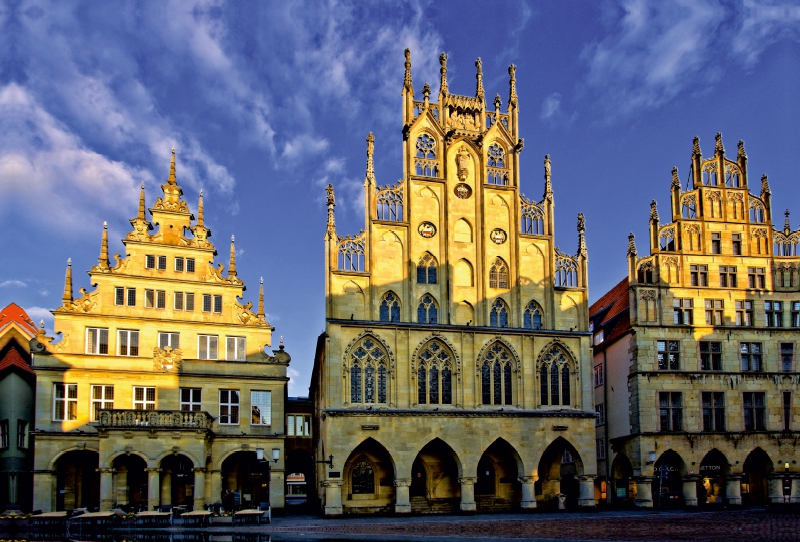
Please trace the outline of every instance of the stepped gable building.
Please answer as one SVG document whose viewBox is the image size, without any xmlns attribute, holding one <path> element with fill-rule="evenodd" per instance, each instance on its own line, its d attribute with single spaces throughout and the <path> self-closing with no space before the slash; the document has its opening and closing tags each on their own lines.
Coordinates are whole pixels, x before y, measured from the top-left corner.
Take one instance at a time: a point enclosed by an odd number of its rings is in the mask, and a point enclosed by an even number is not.
<svg viewBox="0 0 800 542">
<path fill-rule="evenodd" d="M 661 224 L 654 200 L 651 205 L 649 255 L 639 258 L 632 233 L 629 238 L 627 278 L 595 303 L 590 310 L 594 336 L 595 401 L 599 412 L 598 441 L 600 473 L 608 478 L 611 501 L 630 500 L 643 507 L 662 506 L 671 498 L 692 506 L 717 504 L 744 505 L 800 501 L 800 447 L 800 407 L 797 403 L 799 376 L 797 355 L 800 320 L 800 277 L 798 273 L 800 230 L 791 231 L 787 210 L 783 229 L 774 229 L 772 198 L 766 174 L 760 178 L 760 195 L 751 194 L 744 143 L 740 140 L 735 161 L 727 158 L 719 132 L 712 157 L 703 158 L 697 137 L 694 141 L 687 191 L 681 189 L 677 168 L 672 168 L 670 223 Z"/>
<path fill-rule="evenodd" d="M 504 113 L 499 95 L 487 111 L 480 58 L 477 62 L 477 90 L 474 96 L 453 95 L 447 85 L 446 54 L 441 55 L 441 88 L 437 102 L 431 101 L 429 84 L 423 85 L 422 100 L 415 100 L 409 53 L 406 49 L 402 134 L 404 178 L 394 185 L 378 186 L 373 165 L 373 135 L 368 135 L 365 185 L 365 229 L 356 235 L 340 236 L 335 227 L 333 186 L 328 187 L 328 225 L 326 235 L 326 330 L 318 343 L 311 388 L 315 411 L 315 458 L 319 463 L 320 500 L 326 515 L 389 511 L 398 513 L 493 510 L 550 506 L 559 492 L 567 495 L 567 505 L 594 506 L 595 452 L 587 294 L 587 255 L 582 214 L 578 218 L 577 255 L 565 254 L 554 245 L 554 200 L 549 157 L 545 157 L 543 200 L 531 201 L 520 193 L 520 153 L 524 145 L 519 135 L 515 66 L 510 66 L 510 99 Z"/>
<path fill-rule="evenodd" d="M 200 510 L 205 505 L 220 502 L 223 491 L 234 490 L 237 507 L 254 508 L 269 501 L 274 508 L 283 508 L 284 408 L 289 358 L 282 345 L 267 355 L 273 329 L 265 319 L 262 281 L 256 311 L 251 302 L 239 303 L 246 286 L 237 275 L 233 237 L 227 274 L 222 263 L 215 263 L 216 251 L 204 222 L 201 190 L 196 222 L 176 180 L 174 148 L 169 176 L 151 210 L 152 222 L 145 216 L 145 191 L 142 185 L 137 216 L 131 222 L 133 228 L 123 240 L 127 254 L 109 261 L 107 228 L 104 224 L 99 261 L 88 273 L 92 291 L 80 288 L 80 296 L 73 296 L 72 263 L 68 262 L 62 306 L 54 311 L 57 342 L 42 336 L 33 345 L 37 383 L 35 507 L 44 511 L 80 508 L 109 510 L 115 507 L 149 511 L 159 506 L 183 506 Z M 272 483 L 268 474 L 268 462 L 272 468 Z"/>
<path fill-rule="evenodd" d="M 31 512 L 33 499 L 33 458 L 34 442 L 31 434 L 35 419 L 35 375 L 32 369 L 29 342 L 44 330 L 38 330 L 25 311 L 15 303 L 11 303 L 0 311 L 0 395 L 3 399 L 0 403 L 0 508 L 5 515 Z"/>
</svg>

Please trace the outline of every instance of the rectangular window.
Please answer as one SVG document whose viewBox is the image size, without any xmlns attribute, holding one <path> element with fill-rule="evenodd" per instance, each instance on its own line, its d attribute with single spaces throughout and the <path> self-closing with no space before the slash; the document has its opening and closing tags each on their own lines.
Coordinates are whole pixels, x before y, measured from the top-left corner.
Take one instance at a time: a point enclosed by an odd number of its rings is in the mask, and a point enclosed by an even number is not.
<svg viewBox="0 0 800 542">
<path fill-rule="evenodd" d="M 596 441 L 596 455 L 598 460 L 602 460 L 606 459 L 606 453 L 605 438 L 597 438 Z"/>
<path fill-rule="evenodd" d="M 102 410 L 114 409 L 114 386 L 108 385 L 91 385 L 91 421 L 99 421 L 99 411 Z"/>
<path fill-rule="evenodd" d="M 732 234 L 732 255 L 741 255 L 741 234 Z"/>
<path fill-rule="evenodd" d="M 703 430 L 709 432 L 718 432 L 725 431 L 724 394 L 724 392 L 702 392 L 702 402 Z"/>
<path fill-rule="evenodd" d="M 135 306 L 136 304 L 136 289 L 134 288 L 128 288 L 126 292 L 127 294 L 127 306 Z"/>
<path fill-rule="evenodd" d="M 660 423 L 662 432 L 677 431 L 682 431 L 682 396 L 681 392 L 659 392 Z"/>
<path fill-rule="evenodd" d="M 800 302 L 794 300 L 791 304 L 791 327 L 800 327 Z"/>
<path fill-rule="evenodd" d="M 783 417 L 784 427 L 784 431 L 791 431 L 791 392 L 785 390 L 782 394 Z"/>
<path fill-rule="evenodd" d="M 719 266 L 720 280 L 720 287 L 726 287 L 737 288 L 737 268 L 734 266 Z"/>
<path fill-rule="evenodd" d="M 155 267 L 155 256 L 153 255 L 146 255 L 146 263 L 145 267 L 148 269 L 154 269 Z"/>
<path fill-rule="evenodd" d="M 122 356 L 139 356 L 139 332 L 134 330 L 118 330 L 118 350 L 117 355 Z"/>
<path fill-rule="evenodd" d="M 194 310 L 194 293 L 186 293 L 185 296 L 185 310 L 189 312 L 193 312 Z"/>
<path fill-rule="evenodd" d="M 707 265 L 690 265 L 690 272 L 691 286 L 698 286 L 703 287 L 708 286 L 708 280 Z"/>
<path fill-rule="evenodd" d="M 781 301 L 765 301 L 765 325 L 768 327 L 782 327 L 783 323 L 783 314 L 782 310 L 783 306 Z"/>
<path fill-rule="evenodd" d="M 156 291 L 156 308 L 160 309 L 164 309 L 166 306 L 166 292 L 163 290 L 160 290 Z"/>
<path fill-rule="evenodd" d="M 594 386 L 597 387 L 603 385 L 604 380 L 603 365 L 599 365 L 594 367 Z"/>
<path fill-rule="evenodd" d="M 218 337 L 214 335 L 198 335 L 198 359 L 205 360 L 214 360 L 218 359 Z"/>
<path fill-rule="evenodd" d="M 160 270 L 166 270 L 167 266 L 167 257 L 165 256 L 158 256 L 157 262 L 158 264 L 157 268 Z"/>
<path fill-rule="evenodd" d="M 721 347 L 721 342 L 700 341 L 701 370 L 708 371 L 718 371 L 722 370 Z"/>
<path fill-rule="evenodd" d="M 735 301 L 736 315 L 736 326 L 753 326 L 753 301 L 742 300 L 744 301 Z"/>
<path fill-rule="evenodd" d="M 169 347 L 174 350 L 180 348 L 180 334 L 176 332 L 159 332 L 158 335 L 159 348 L 164 349 L 165 347 Z"/>
<path fill-rule="evenodd" d="M 174 310 L 183 310 L 184 304 L 184 294 L 181 292 L 174 292 Z"/>
<path fill-rule="evenodd" d="M 107 355 L 109 346 L 108 341 L 108 329 L 100 328 L 86 328 L 86 354 L 94 354 Z"/>
<path fill-rule="evenodd" d="M 219 390 L 219 417 L 218 422 L 222 425 L 237 425 L 239 422 L 239 390 Z"/>
<path fill-rule="evenodd" d="M 186 258 L 186 264 L 185 268 L 187 273 L 194 273 L 195 271 L 195 259 L 193 258 Z"/>
<path fill-rule="evenodd" d="M 202 311 L 205 312 L 211 312 L 212 308 L 212 296 L 209 294 L 203 294 L 202 297 Z"/>
<path fill-rule="evenodd" d="M 155 291 L 151 289 L 144 289 L 145 299 L 144 304 L 145 308 L 154 308 L 155 304 Z"/>
<path fill-rule="evenodd" d="M 28 422 L 24 420 L 18 420 L 17 429 L 17 446 L 20 448 L 28 448 Z"/>
<path fill-rule="evenodd" d="M 287 436 L 295 436 L 295 416 L 290 414 L 287 418 Z"/>
<path fill-rule="evenodd" d="M 125 298 L 124 289 L 123 287 L 115 287 L 115 305 L 119 306 L 124 305 Z"/>
<path fill-rule="evenodd" d="M 752 289 L 765 289 L 765 272 L 764 268 L 748 267 L 748 287 Z"/>
<path fill-rule="evenodd" d="M 136 410 L 155 410 L 156 406 L 156 387 L 150 387 L 134 386 L 133 391 L 133 408 Z"/>
<path fill-rule="evenodd" d="M 680 370 L 679 361 L 679 351 L 680 341 L 657 341 L 657 350 L 658 370 Z"/>
<path fill-rule="evenodd" d="M 178 272 L 183 272 L 184 270 L 185 262 L 184 258 L 180 257 L 176 257 L 175 260 L 175 271 Z"/>
<path fill-rule="evenodd" d="M 604 402 L 596 405 L 595 409 L 597 414 L 596 423 L 597 426 L 601 426 L 606 423 L 605 414 L 605 407 Z"/>
<path fill-rule="evenodd" d="M 705 315 L 706 325 L 722 325 L 724 321 L 723 318 L 723 300 L 713 300 L 705 299 Z"/>
<path fill-rule="evenodd" d="M 220 295 L 214 295 L 214 312 L 217 313 L 222 313 L 222 296 Z"/>
<path fill-rule="evenodd" d="M 711 254 L 721 254 L 721 237 L 720 233 L 711 233 Z"/>
<path fill-rule="evenodd" d="M 765 392 L 743 392 L 744 421 L 745 431 L 756 431 L 765 430 Z"/>
<path fill-rule="evenodd" d="M 9 444 L 9 425 L 8 420 L 2 420 L 0 423 L 0 448 L 8 448 Z"/>
<path fill-rule="evenodd" d="M 180 411 L 201 411 L 201 388 L 180 388 Z"/>
<path fill-rule="evenodd" d="M 271 391 L 251 391 L 251 425 L 271 425 Z"/>
<path fill-rule="evenodd" d="M 245 337 L 226 337 L 226 359 L 231 360 L 242 361 L 246 360 L 245 341 Z"/>
<path fill-rule="evenodd" d="M 53 421 L 65 421 L 77 419 L 77 384 L 67 384 L 55 383 L 53 395 Z"/>
<path fill-rule="evenodd" d="M 761 343 L 740 343 L 741 365 L 741 371 L 761 371 L 763 367 L 762 362 L 762 352 Z"/>
<path fill-rule="evenodd" d="M 693 303 L 691 298 L 685 299 L 675 298 L 673 301 L 673 307 L 674 325 L 693 325 Z"/>
<path fill-rule="evenodd" d="M 307 437 L 311 437 L 310 427 L 311 429 L 311 416 L 295 415 L 289 415 L 287 418 L 287 436 Z"/>
<path fill-rule="evenodd" d="M 793 363 L 793 343 L 781 343 L 781 367 L 782 371 L 792 371 Z"/>
</svg>

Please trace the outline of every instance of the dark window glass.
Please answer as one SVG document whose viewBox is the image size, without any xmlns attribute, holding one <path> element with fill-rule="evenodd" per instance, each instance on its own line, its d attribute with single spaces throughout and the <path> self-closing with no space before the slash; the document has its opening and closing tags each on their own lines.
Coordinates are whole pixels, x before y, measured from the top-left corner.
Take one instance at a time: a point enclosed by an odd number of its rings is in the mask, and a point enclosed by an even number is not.
<svg viewBox="0 0 800 542">
<path fill-rule="evenodd" d="M 488 363 L 485 362 L 482 366 L 481 373 L 482 397 L 482 403 L 487 405 L 491 404 L 492 395 L 491 392 L 491 371 Z"/>
<path fill-rule="evenodd" d="M 512 405 L 512 369 L 510 364 L 506 364 L 503 370 L 504 403 L 506 405 Z"/>
<path fill-rule="evenodd" d="M 434 364 L 429 371 L 429 386 L 430 404 L 439 404 L 439 398 L 438 394 L 439 388 L 439 376 L 438 367 Z"/>
<path fill-rule="evenodd" d="M 361 403 L 361 377 L 362 375 L 360 366 L 356 364 L 351 369 L 351 403 Z"/>
<path fill-rule="evenodd" d="M 373 468 L 370 463 L 365 460 L 362 460 L 357 463 L 353 469 L 352 478 L 352 494 L 375 494 L 375 480 Z"/>
<path fill-rule="evenodd" d="M 386 371 L 385 366 L 381 364 L 378 369 L 378 403 L 386 403 Z"/>
<path fill-rule="evenodd" d="M 374 403 L 375 388 L 374 375 L 374 369 L 371 365 L 367 365 L 364 370 L 364 403 Z"/>
<path fill-rule="evenodd" d="M 550 379 L 551 391 L 550 396 L 552 405 L 557 405 L 561 404 L 560 400 L 559 385 L 559 370 L 557 364 L 553 362 L 550 368 Z"/>
<path fill-rule="evenodd" d="M 540 369 L 540 385 L 541 405 L 548 405 L 549 401 L 548 388 L 548 378 L 547 369 L 546 365 L 542 365 Z"/>
<path fill-rule="evenodd" d="M 442 404 L 452 404 L 452 379 L 450 367 L 449 365 L 445 365 L 442 371 Z"/>
<path fill-rule="evenodd" d="M 570 378 L 569 368 L 566 365 L 562 367 L 562 399 L 561 404 L 565 405 L 569 405 L 571 401 Z"/>
</svg>

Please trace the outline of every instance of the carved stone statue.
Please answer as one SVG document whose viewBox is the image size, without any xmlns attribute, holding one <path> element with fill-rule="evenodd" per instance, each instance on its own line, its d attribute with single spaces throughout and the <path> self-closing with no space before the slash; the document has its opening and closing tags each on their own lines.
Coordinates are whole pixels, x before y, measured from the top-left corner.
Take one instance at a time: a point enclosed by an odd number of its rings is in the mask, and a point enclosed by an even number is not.
<svg viewBox="0 0 800 542">
<path fill-rule="evenodd" d="M 456 155 L 457 173 L 458 177 L 461 182 L 465 182 L 468 176 L 468 166 L 471 158 L 469 153 L 463 146 Z"/>
</svg>

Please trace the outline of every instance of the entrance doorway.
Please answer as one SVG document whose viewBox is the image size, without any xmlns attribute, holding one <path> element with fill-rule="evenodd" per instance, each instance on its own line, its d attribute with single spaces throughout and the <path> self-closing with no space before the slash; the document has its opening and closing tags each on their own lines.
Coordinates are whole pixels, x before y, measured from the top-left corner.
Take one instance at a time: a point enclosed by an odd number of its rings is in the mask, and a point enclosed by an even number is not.
<svg viewBox="0 0 800 542">
<path fill-rule="evenodd" d="M 169 504 L 173 506 L 185 506 L 187 510 L 192 510 L 195 490 L 202 492 L 204 488 L 194 488 L 194 473 L 192 460 L 185 456 L 179 454 L 166 457 L 161 461 L 161 501 L 163 505 Z"/>
<path fill-rule="evenodd" d="M 148 478 L 145 470 L 147 465 L 143 458 L 135 454 L 118 456 L 112 463 L 114 471 L 114 497 L 117 506 L 129 512 L 135 512 L 147 510 L 148 490 Z"/>
<path fill-rule="evenodd" d="M 730 470 L 729 464 L 727 459 L 718 449 L 713 449 L 706 454 L 700 465 L 699 470 L 701 477 L 698 488 L 698 504 L 701 506 L 708 506 L 723 505 L 726 494 L 726 479 Z"/>
<path fill-rule="evenodd" d="M 56 510 L 70 510 L 78 508 L 86 508 L 92 511 L 99 511 L 99 495 L 100 483 L 98 470 L 99 464 L 99 456 L 97 452 L 80 450 L 67 452 L 57 460 L 55 468 L 57 473 L 56 494 Z"/>
<path fill-rule="evenodd" d="M 751 505 L 764 505 L 768 503 L 767 476 L 773 472 L 774 468 L 771 460 L 764 450 L 759 447 L 753 450 L 746 459 L 743 466 L 742 493 L 742 504 L 746 506 Z"/>
<path fill-rule="evenodd" d="M 263 503 L 269 503 L 269 480 L 268 465 L 258 461 L 255 451 L 240 451 L 232 454 L 222 462 L 222 476 L 223 494 L 229 490 L 233 492 L 232 505 L 237 509 L 255 509 Z"/>
</svg>

